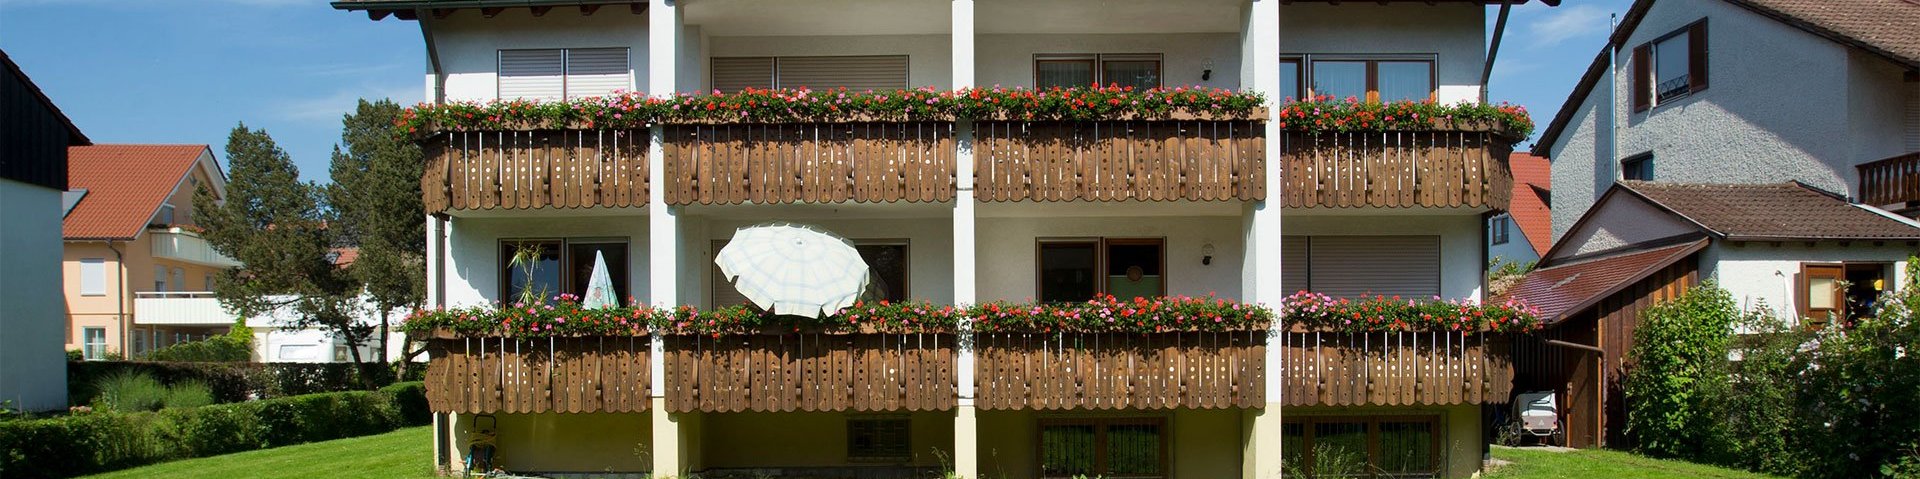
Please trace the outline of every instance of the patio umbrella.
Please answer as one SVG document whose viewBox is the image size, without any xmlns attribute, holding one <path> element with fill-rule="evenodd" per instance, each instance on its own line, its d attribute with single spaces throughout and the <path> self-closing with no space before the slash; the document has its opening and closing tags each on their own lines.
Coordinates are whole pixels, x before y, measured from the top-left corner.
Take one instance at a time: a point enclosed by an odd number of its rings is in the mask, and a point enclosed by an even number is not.
<svg viewBox="0 0 1920 479">
<path fill-rule="evenodd" d="M 866 288 L 869 281 L 868 267 L 850 241 L 815 226 L 790 223 L 766 223 L 738 229 L 730 242 L 716 255 L 715 262 L 726 279 L 744 296 L 758 306 L 778 314 L 804 316 L 817 318 L 852 305 Z"/>
<path fill-rule="evenodd" d="M 618 296 L 614 293 L 613 288 L 603 254 L 596 250 L 593 268 L 589 279 L 588 286 L 582 305 L 585 308 L 606 308 L 619 306 Z"/>
</svg>

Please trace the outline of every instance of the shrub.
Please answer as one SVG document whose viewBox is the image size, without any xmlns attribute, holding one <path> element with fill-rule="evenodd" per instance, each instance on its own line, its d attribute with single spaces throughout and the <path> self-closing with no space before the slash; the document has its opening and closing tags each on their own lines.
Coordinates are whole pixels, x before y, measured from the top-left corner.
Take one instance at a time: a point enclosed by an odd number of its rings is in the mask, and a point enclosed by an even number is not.
<svg viewBox="0 0 1920 479">
<path fill-rule="evenodd" d="M 394 382 L 394 372 L 378 362 L 359 365 L 343 363 L 269 363 L 80 361 L 68 363 L 69 395 L 76 402 L 89 400 L 100 393 L 94 385 L 100 378 L 124 371 L 147 373 L 164 384 L 173 384 L 185 381 L 198 381 L 208 386 L 215 404 L 258 399 L 379 387 Z"/>
<path fill-rule="evenodd" d="M 157 410 L 164 406 L 169 392 L 166 387 L 150 375 L 133 371 L 122 371 L 100 378 L 94 385 L 99 394 L 92 399 L 92 406 L 96 409 L 104 411 L 133 412 Z"/>
<path fill-rule="evenodd" d="M 168 386 L 163 407 L 172 408 L 192 408 L 210 405 L 214 403 L 211 391 L 206 384 L 197 380 L 190 380 Z"/>
<path fill-rule="evenodd" d="M 398 420 L 405 426 L 414 426 L 430 424 L 432 419 L 431 411 L 427 404 L 424 385 L 421 381 L 397 383 L 382 388 L 380 392 L 392 398 Z"/>
<path fill-rule="evenodd" d="M 1721 425 L 1713 413 L 1721 406 L 1715 400 L 1724 396 L 1729 384 L 1725 367 L 1733 333 L 1733 322 L 1740 313 L 1730 294 L 1710 282 L 1692 289 L 1674 300 L 1654 306 L 1643 313 L 1636 328 L 1623 388 L 1628 402 L 1633 406 L 1628 413 L 1626 431 L 1634 446 L 1644 453 L 1655 456 L 1693 458 L 1715 457 L 1723 452 Z"/>
<path fill-rule="evenodd" d="M 231 335 L 223 335 L 196 341 L 183 342 L 154 350 L 148 353 L 145 359 L 152 361 L 177 362 L 246 362 L 251 360 L 253 354 L 251 341 L 238 338 Z"/>
<path fill-rule="evenodd" d="M 68 361 L 81 361 L 85 360 L 84 353 L 82 350 L 76 349 L 70 349 L 66 351 L 66 357 Z"/>
<path fill-rule="evenodd" d="M 54 418 L 0 422 L 0 477 L 15 478 L 68 477 L 109 471 L 170 460 L 216 455 L 261 448 L 387 432 L 404 424 L 400 411 L 425 409 L 424 395 L 408 392 L 420 390 L 420 383 L 407 383 L 383 390 L 318 394 L 194 408 L 170 408 L 156 412 L 79 414 Z"/>
</svg>

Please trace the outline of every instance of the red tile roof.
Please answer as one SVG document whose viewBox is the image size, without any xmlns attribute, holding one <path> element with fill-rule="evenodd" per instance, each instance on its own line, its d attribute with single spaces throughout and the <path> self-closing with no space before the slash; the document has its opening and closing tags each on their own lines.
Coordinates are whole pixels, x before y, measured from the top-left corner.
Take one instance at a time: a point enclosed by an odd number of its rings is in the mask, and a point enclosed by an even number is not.
<svg viewBox="0 0 1920 479">
<path fill-rule="evenodd" d="M 1738 241 L 1853 240 L 1920 240 L 1920 228 L 1907 221 L 1851 203 L 1843 197 L 1796 182 L 1765 184 L 1700 184 L 1622 181 L 1618 187 L 1647 199 L 1720 237 Z"/>
<path fill-rule="evenodd" d="M 1509 159 L 1514 181 L 1510 215 L 1537 254 L 1544 255 L 1551 245 L 1551 214 L 1547 198 L 1551 190 L 1551 164 L 1546 158 L 1521 152 L 1513 152 Z"/>
<path fill-rule="evenodd" d="M 1636 250 L 1544 268 L 1530 272 L 1504 294 L 1505 298 L 1519 299 L 1539 309 L 1541 319 L 1549 325 L 1591 305 L 1704 248 L 1710 240 L 1702 238 L 1693 241 L 1650 249 Z"/>
<path fill-rule="evenodd" d="M 162 204 L 192 169 L 202 153 L 210 149 L 205 145 L 102 144 L 71 147 L 68 151 L 69 190 L 86 189 L 87 193 L 64 219 L 63 234 L 66 239 L 132 239 L 143 229 Z"/>
<path fill-rule="evenodd" d="M 340 268 L 345 268 L 357 261 L 359 251 L 357 247 L 337 247 L 331 249 L 332 257 L 332 261 L 335 267 Z"/>
</svg>

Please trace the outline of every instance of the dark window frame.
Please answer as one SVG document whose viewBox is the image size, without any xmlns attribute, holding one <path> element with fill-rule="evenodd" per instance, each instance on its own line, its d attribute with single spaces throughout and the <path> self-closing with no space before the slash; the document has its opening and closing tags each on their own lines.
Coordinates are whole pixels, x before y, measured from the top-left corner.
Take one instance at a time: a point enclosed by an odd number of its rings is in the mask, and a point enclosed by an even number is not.
<svg viewBox="0 0 1920 479">
<path fill-rule="evenodd" d="M 1441 477 L 1445 471 L 1445 425 L 1438 414 L 1403 414 L 1396 415 L 1343 416 L 1338 415 L 1290 417 L 1283 420 L 1283 427 L 1297 425 L 1301 428 L 1301 445 L 1298 449 L 1301 462 L 1300 470 L 1307 471 L 1306 477 L 1315 477 L 1312 469 L 1316 463 L 1314 453 L 1315 425 L 1322 423 L 1363 423 L 1366 430 L 1367 464 L 1369 469 L 1378 471 L 1382 462 L 1381 423 L 1427 423 L 1430 435 L 1429 472 L 1395 473 L 1380 473 L 1384 477 Z M 1287 460 L 1283 455 L 1283 463 Z"/>
<path fill-rule="evenodd" d="M 1856 310 L 1854 288 L 1862 286 L 1854 282 L 1852 277 L 1855 272 L 1870 269 L 1877 270 L 1878 279 L 1884 282 L 1890 282 L 1895 278 L 1889 273 L 1894 263 L 1879 261 L 1815 262 L 1800 262 L 1800 270 L 1797 275 L 1797 290 L 1794 300 L 1798 303 L 1795 308 L 1801 321 L 1801 327 L 1811 330 L 1817 330 L 1835 324 L 1845 324 L 1873 314 L 1874 303 L 1860 306 L 1866 311 Z M 1824 271 L 1818 276 L 1830 278 L 1836 281 L 1832 308 L 1821 308 L 1817 311 L 1811 305 L 1812 294 L 1811 285 L 1815 270 Z M 1880 294 L 1894 286 L 1883 284 Z M 1873 298 L 1860 298 L 1877 300 L 1880 293 L 1875 293 Z"/>
<path fill-rule="evenodd" d="M 558 290 L 554 294 L 571 293 L 575 288 L 569 269 L 572 259 L 572 251 L 574 245 L 621 245 L 630 260 L 633 253 L 631 237 L 592 237 L 584 236 L 569 238 L 502 238 L 497 241 L 498 252 L 496 274 L 499 280 L 498 299 L 502 302 L 510 302 L 514 299 L 511 268 L 512 249 L 516 244 L 531 243 L 539 243 L 552 245 L 556 248 L 558 259 Z M 630 268 L 624 268 L 626 288 L 620 288 L 616 295 L 622 305 L 632 306 L 633 296 L 631 290 L 634 273 Z M 620 279 L 614 278 L 616 284 L 623 283 Z"/>
<path fill-rule="evenodd" d="M 1304 56 L 1284 56 L 1279 60 L 1279 64 L 1294 64 L 1294 88 L 1290 91 L 1281 91 L 1283 102 L 1290 98 L 1299 101 L 1307 99 L 1306 61 Z M 1282 82 L 1284 86 L 1285 79 L 1283 74 Z"/>
<path fill-rule="evenodd" d="M 1158 296 L 1165 296 L 1171 277 L 1167 267 L 1168 251 L 1166 237 L 1042 237 L 1035 240 L 1034 275 L 1035 283 L 1034 298 L 1039 299 L 1045 297 L 1043 290 L 1045 283 L 1042 279 L 1044 271 L 1044 246 L 1051 244 L 1092 244 L 1095 250 L 1094 259 L 1094 294 L 1099 295 L 1110 294 L 1106 278 L 1111 275 L 1106 265 L 1110 245 L 1157 245 L 1160 249 L 1159 267 L 1161 282 Z"/>
<path fill-rule="evenodd" d="M 1322 94 L 1313 90 L 1312 80 L 1314 63 L 1323 62 L 1361 62 L 1366 64 L 1366 94 L 1358 99 L 1365 102 L 1381 102 L 1379 87 L 1379 63 L 1427 63 L 1429 89 L 1426 101 L 1438 101 L 1438 85 L 1437 56 L 1429 54 L 1382 55 L 1350 54 L 1307 54 L 1302 55 L 1282 57 L 1283 62 L 1291 60 L 1300 62 L 1300 86 L 1302 98 L 1312 98 Z M 1333 100 L 1344 100 L 1344 98 L 1336 98 Z"/>
<path fill-rule="evenodd" d="M 1496 245 L 1502 245 L 1510 242 L 1512 217 L 1508 214 L 1501 214 L 1493 217 L 1490 227 L 1489 233 L 1491 244 Z"/>
<path fill-rule="evenodd" d="M 1627 157 L 1620 162 L 1620 173 L 1619 177 L 1623 180 L 1646 181 L 1654 181 L 1656 177 L 1656 166 L 1654 153 L 1646 152 Z"/>
<path fill-rule="evenodd" d="M 1708 88 L 1710 49 L 1707 19 L 1702 18 L 1636 46 L 1632 51 L 1630 63 L 1631 75 L 1630 99 L 1633 112 L 1644 112 L 1668 103 L 1676 102 L 1692 96 Z M 1661 99 L 1658 82 L 1657 46 L 1664 42 L 1686 36 L 1687 68 L 1687 90 Z"/>
<path fill-rule="evenodd" d="M 1088 64 L 1095 84 L 1104 85 L 1110 84 L 1106 79 L 1105 66 L 1108 61 L 1150 61 L 1155 63 L 1154 73 L 1157 84 L 1152 88 L 1157 88 L 1166 86 L 1164 73 L 1165 69 L 1165 55 L 1161 53 L 1038 53 L 1033 56 L 1032 71 L 1033 84 L 1036 89 L 1052 88 L 1047 86 L 1042 86 L 1040 80 L 1040 65 L 1048 62 L 1071 63 L 1083 62 Z M 1071 85 L 1063 87 L 1085 87 L 1090 85 Z"/>
<path fill-rule="evenodd" d="M 849 462 L 866 463 L 894 463 L 912 461 L 912 446 L 913 438 L 911 417 L 904 415 L 849 415 L 844 422 L 846 430 L 846 458 Z M 856 450 L 861 434 L 881 434 L 878 429 L 863 429 L 862 425 L 872 425 L 884 427 L 899 426 L 898 438 L 901 442 L 897 444 L 874 444 L 881 439 L 885 439 L 884 434 L 872 438 L 868 443 L 874 446 L 869 450 Z"/>
<path fill-rule="evenodd" d="M 1043 417 L 1035 420 L 1034 435 L 1034 477 L 1045 479 L 1065 478 L 1074 476 L 1047 476 L 1045 469 L 1045 452 L 1044 433 L 1048 426 L 1092 426 L 1095 434 L 1094 470 L 1090 477 L 1163 478 L 1172 476 L 1170 451 L 1172 436 L 1168 418 L 1164 416 L 1128 416 L 1124 417 Z M 1118 476 L 1108 474 L 1109 470 L 1106 435 L 1108 428 L 1115 425 L 1126 426 L 1150 425 L 1158 428 L 1160 435 L 1159 441 L 1158 468 L 1163 474 L 1151 476 L 1136 475 Z"/>
</svg>

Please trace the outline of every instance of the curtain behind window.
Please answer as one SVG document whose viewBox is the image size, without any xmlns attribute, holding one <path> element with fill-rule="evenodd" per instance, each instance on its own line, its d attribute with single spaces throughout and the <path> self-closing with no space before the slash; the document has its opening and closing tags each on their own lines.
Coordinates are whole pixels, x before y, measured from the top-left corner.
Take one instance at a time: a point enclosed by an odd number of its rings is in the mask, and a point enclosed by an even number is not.
<svg viewBox="0 0 1920 479">
<path fill-rule="evenodd" d="M 1102 86 L 1110 86 L 1133 87 L 1137 89 L 1148 89 L 1160 86 L 1160 62 L 1151 60 L 1110 60 L 1102 62 Z"/>
<path fill-rule="evenodd" d="M 1427 62 L 1405 62 L 1383 61 L 1378 64 L 1378 86 L 1381 102 L 1400 101 L 1420 101 L 1428 99 L 1433 91 L 1431 65 Z"/>
<path fill-rule="evenodd" d="M 1060 87 L 1064 88 L 1089 86 L 1094 82 L 1093 60 L 1042 60 L 1036 62 L 1036 88 L 1043 88 Z"/>
<path fill-rule="evenodd" d="M 1367 63 L 1363 61 L 1317 61 L 1313 63 L 1312 88 L 1314 95 L 1330 95 L 1338 99 L 1344 99 L 1348 97 L 1365 98 L 1367 94 Z"/>
</svg>

